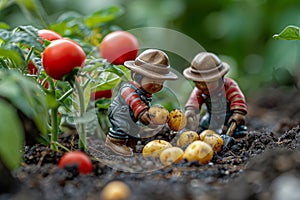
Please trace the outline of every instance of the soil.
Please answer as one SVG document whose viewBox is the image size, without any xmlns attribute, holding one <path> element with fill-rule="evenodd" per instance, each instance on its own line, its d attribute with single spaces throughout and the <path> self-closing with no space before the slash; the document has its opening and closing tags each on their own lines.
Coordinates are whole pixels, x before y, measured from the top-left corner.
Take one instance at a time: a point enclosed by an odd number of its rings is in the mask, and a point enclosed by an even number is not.
<svg viewBox="0 0 300 200">
<path fill-rule="evenodd" d="M 106 184 L 114 180 L 121 180 L 131 188 L 130 200 L 183 199 L 191 200 L 198 199 L 210 200 L 215 199 L 229 200 L 242 199 L 256 199 L 260 200 L 275 199 L 299 199 L 300 193 L 300 128 L 299 124 L 300 114 L 300 93 L 296 90 L 283 91 L 279 88 L 267 88 L 252 96 L 256 98 L 248 99 L 249 112 L 247 116 L 247 123 L 249 131 L 248 135 L 235 141 L 229 148 L 225 148 L 219 153 L 214 155 L 213 159 L 209 164 L 203 165 L 196 163 L 189 163 L 184 160 L 178 164 L 174 164 L 168 167 L 163 167 L 158 160 L 144 159 L 140 153 L 136 153 L 133 158 L 126 158 L 114 155 L 104 147 L 104 140 L 96 140 L 92 137 L 88 139 L 89 148 L 87 153 L 93 160 L 93 173 L 81 176 L 75 168 L 66 170 L 58 168 L 57 164 L 64 151 L 55 152 L 45 146 L 40 145 L 28 146 L 24 147 L 24 162 L 12 175 L 17 181 L 15 190 L 9 193 L 1 194 L 0 199 L 43 199 L 48 200 L 70 199 L 74 200 L 79 199 L 98 200 Z M 62 134 L 59 142 L 72 150 L 78 149 L 77 142 L 77 134 Z"/>
</svg>

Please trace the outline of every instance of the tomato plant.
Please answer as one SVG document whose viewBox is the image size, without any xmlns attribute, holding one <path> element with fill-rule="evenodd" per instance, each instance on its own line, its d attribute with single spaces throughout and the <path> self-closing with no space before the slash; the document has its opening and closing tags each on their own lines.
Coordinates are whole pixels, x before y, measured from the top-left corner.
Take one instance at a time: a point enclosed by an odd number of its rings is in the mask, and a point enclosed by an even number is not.
<svg viewBox="0 0 300 200">
<path fill-rule="evenodd" d="M 100 53 L 103 58 L 107 59 L 110 63 L 118 65 L 123 63 L 128 60 L 134 60 L 136 57 L 138 52 L 139 46 L 138 42 L 134 35 L 128 32 L 124 31 L 116 31 L 111 33 L 110 33 L 104 37 L 100 45 Z"/>
<path fill-rule="evenodd" d="M 72 72 L 75 67 L 83 67 L 84 62 L 86 57 L 85 53 L 81 47 L 74 42 L 73 42 L 68 39 L 57 39 L 59 40 L 52 41 L 51 44 L 46 47 L 43 53 L 42 57 L 42 61 L 45 72 L 52 78 L 58 80 L 62 80 L 64 76 L 68 75 L 71 71 Z"/>
<path fill-rule="evenodd" d="M 58 164 L 60 168 L 64 168 L 69 167 L 76 166 L 81 174 L 87 174 L 92 172 L 92 162 L 90 158 L 84 153 L 80 151 L 74 151 L 66 153 L 62 156 Z"/>
<path fill-rule="evenodd" d="M 76 128 L 79 135 L 79 150 L 86 151 L 86 136 L 90 131 L 85 113 L 90 112 L 93 108 L 89 105 L 94 105 L 94 102 L 90 103 L 91 92 L 98 91 L 106 91 L 105 94 L 95 94 L 95 98 L 99 96 L 107 98 L 101 98 L 95 102 L 96 111 L 99 118 L 98 125 L 103 136 L 108 131 L 109 123 L 106 123 L 107 114 L 107 110 L 110 103 L 111 90 L 121 81 L 121 77 L 130 78 L 129 70 L 124 66 L 115 66 L 100 57 L 99 53 L 93 49 L 98 49 L 104 35 L 117 27 L 110 22 L 122 13 L 122 9 L 115 7 L 109 8 L 97 11 L 86 16 L 80 15 L 74 15 L 74 12 L 64 13 L 55 23 L 44 29 L 40 30 L 32 26 L 19 26 L 11 30 L 9 26 L 0 29 L 0 67 L 9 70 L 16 70 L 29 79 L 35 79 L 35 84 L 44 86 L 38 88 L 39 92 L 46 96 L 46 114 L 49 119 L 45 118 L 40 118 L 35 119 L 35 115 L 28 116 L 38 122 L 42 122 L 49 126 L 43 126 L 42 137 L 44 144 L 50 145 L 52 149 L 58 151 L 61 146 L 58 141 L 58 134 L 65 131 L 69 128 L 71 129 Z M 27 99 L 22 99 L 22 105 L 27 105 L 23 101 Z M 13 88 L 8 91 L 15 92 Z M 76 72 L 77 78 L 73 79 Z M 86 56 L 87 51 L 89 56 Z"/>
</svg>

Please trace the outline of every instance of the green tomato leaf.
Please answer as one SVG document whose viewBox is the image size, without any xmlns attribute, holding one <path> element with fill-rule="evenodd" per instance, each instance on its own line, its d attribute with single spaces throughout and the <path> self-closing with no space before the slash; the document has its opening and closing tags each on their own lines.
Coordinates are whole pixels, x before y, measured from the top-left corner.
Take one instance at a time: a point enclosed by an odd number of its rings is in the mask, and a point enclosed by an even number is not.
<svg viewBox="0 0 300 200">
<path fill-rule="evenodd" d="M 111 7 L 97 11 L 90 15 L 85 18 L 85 23 L 87 27 L 93 28 L 99 26 L 99 24 L 105 23 L 113 20 L 120 16 L 124 13 L 123 9 L 117 6 L 113 6 Z"/>
<path fill-rule="evenodd" d="M 32 79 L 26 77 L 19 73 L 15 71 L 9 70 L 11 71 L 0 71 L 0 96 L 6 99 L 13 105 L 20 110 L 29 118 L 33 120 L 38 128 L 42 134 L 46 134 L 47 126 L 48 110 L 46 102 L 46 97 L 40 86 Z"/>
<path fill-rule="evenodd" d="M 93 85 L 92 90 L 98 91 L 101 90 L 108 90 L 114 88 L 121 80 L 121 78 L 117 75 L 113 73 L 109 72 L 104 72 L 99 75 L 99 76 L 95 81 Z"/>
<path fill-rule="evenodd" d="M 84 68 L 82 70 L 83 72 L 92 73 L 96 73 L 103 72 L 104 70 L 105 63 L 104 59 L 100 58 L 98 59 L 86 59 Z"/>
<path fill-rule="evenodd" d="M 5 48 L 1 48 L 0 46 L 0 60 L 2 59 L 3 61 L 6 57 L 6 59 L 10 59 L 12 61 L 18 66 L 22 65 L 22 59 L 25 59 L 20 56 L 19 52 L 15 51 L 16 50 L 12 50 Z M 10 63 L 6 63 L 6 65 L 1 67 L 8 68 L 6 66 L 9 66 L 10 66 Z M 2 64 L 0 62 L 0 69 Z"/>
<path fill-rule="evenodd" d="M 19 166 L 22 157 L 21 154 L 21 148 L 24 142 L 24 134 L 22 125 L 19 119 L 15 108 L 7 102 L 4 100 L 0 99 L 0 118 L 1 122 L 0 131 L 0 156 L 3 160 L 7 167 L 12 170 Z"/>
<path fill-rule="evenodd" d="M 300 40 L 300 31 L 299 27 L 290 25 L 291 26 L 288 26 L 282 31 L 278 34 L 276 34 L 272 37 L 276 39 L 293 40 Z"/>
<path fill-rule="evenodd" d="M 128 80 L 130 79 L 130 70 L 124 66 L 122 65 L 117 65 L 119 66 L 113 65 L 108 65 L 105 69 L 106 72 L 111 72 L 117 74 L 119 76 Z"/>
<path fill-rule="evenodd" d="M 43 51 L 44 48 L 42 44 L 39 42 L 38 37 L 38 29 L 37 29 L 32 26 L 19 26 L 12 32 L 8 41 L 10 43 L 15 43 L 23 45 L 27 45 L 29 47 L 33 46 L 40 51 Z"/>
<path fill-rule="evenodd" d="M 26 25 L 28 26 L 20 26 L 16 28 L 19 29 L 21 31 L 26 33 L 34 38 L 36 38 L 38 34 L 38 29 L 30 25 Z"/>
</svg>

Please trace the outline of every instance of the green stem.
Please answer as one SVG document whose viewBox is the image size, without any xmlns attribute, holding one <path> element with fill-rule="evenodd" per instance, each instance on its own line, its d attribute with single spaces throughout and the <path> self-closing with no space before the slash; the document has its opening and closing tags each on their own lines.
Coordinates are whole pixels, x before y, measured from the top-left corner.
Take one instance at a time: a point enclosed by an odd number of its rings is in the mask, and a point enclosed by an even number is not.
<svg viewBox="0 0 300 200">
<path fill-rule="evenodd" d="M 69 149 L 58 142 L 51 142 L 53 143 L 59 147 L 63 149 L 67 152 L 68 152 L 72 151 L 70 150 Z"/>
<path fill-rule="evenodd" d="M 57 147 L 56 143 L 58 140 L 58 110 L 59 106 L 53 106 L 55 107 L 51 108 L 51 148 L 56 151 L 58 151 L 58 147 Z M 50 90 L 55 97 L 55 88 L 54 83 L 52 79 L 49 79 L 49 86 Z"/>
<path fill-rule="evenodd" d="M 51 148 L 56 151 L 58 151 L 58 147 L 57 147 L 56 143 L 58 140 L 58 116 L 57 118 L 58 111 L 58 107 L 55 106 L 55 107 L 51 109 L 51 120 L 52 124 L 51 137 Z"/>
<path fill-rule="evenodd" d="M 25 59 L 26 63 L 29 63 L 31 55 L 32 55 L 33 51 L 33 47 L 31 47 L 29 52 L 27 56 L 26 57 L 26 61 Z"/>
<path fill-rule="evenodd" d="M 69 90 L 62 96 L 58 99 L 58 102 L 62 102 L 69 96 L 73 93 L 73 88 L 72 88 Z"/>
<path fill-rule="evenodd" d="M 78 93 L 79 103 L 79 117 L 80 119 L 83 118 L 83 117 L 85 110 L 84 93 L 82 88 L 80 84 L 76 78 L 75 79 L 75 86 Z M 86 135 L 85 124 L 81 122 L 79 124 L 79 148 L 84 151 L 86 151 Z"/>
<path fill-rule="evenodd" d="M 92 79 L 89 79 L 84 83 L 82 88 L 83 88 L 84 91 L 86 88 L 89 84 L 91 80 Z"/>
</svg>

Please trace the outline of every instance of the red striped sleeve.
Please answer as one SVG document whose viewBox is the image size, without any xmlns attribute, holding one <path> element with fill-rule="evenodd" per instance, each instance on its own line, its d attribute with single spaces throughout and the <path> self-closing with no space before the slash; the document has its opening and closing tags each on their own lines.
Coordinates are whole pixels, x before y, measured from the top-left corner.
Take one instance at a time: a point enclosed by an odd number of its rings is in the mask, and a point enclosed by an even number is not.
<svg viewBox="0 0 300 200">
<path fill-rule="evenodd" d="M 225 78 L 224 80 L 225 84 L 225 88 L 226 98 L 230 103 L 230 110 L 237 110 L 241 111 L 246 114 L 247 112 L 247 107 L 245 98 L 237 83 L 233 80 L 229 78 Z"/>
<path fill-rule="evenodd" d="M 134 117 L 138 118 L 139 114 L 145 109 L 148 108 L 146 104 L 141 100 L 139 96 L 134 89 L 130 87 L 125 87 L 127 88 L 123 88 L 121 92 L 121 95 L 124 100 L 126 104 L 127 105 L 132 109 Z"/>
</svg>

